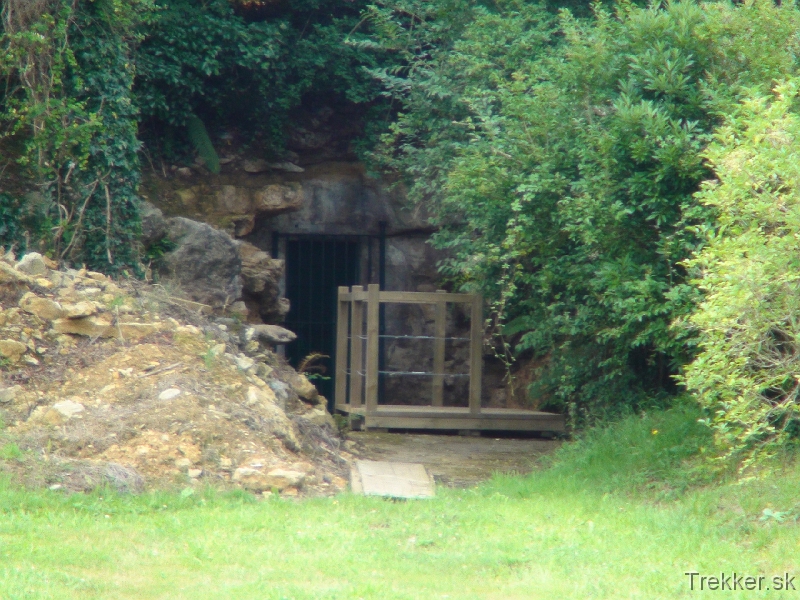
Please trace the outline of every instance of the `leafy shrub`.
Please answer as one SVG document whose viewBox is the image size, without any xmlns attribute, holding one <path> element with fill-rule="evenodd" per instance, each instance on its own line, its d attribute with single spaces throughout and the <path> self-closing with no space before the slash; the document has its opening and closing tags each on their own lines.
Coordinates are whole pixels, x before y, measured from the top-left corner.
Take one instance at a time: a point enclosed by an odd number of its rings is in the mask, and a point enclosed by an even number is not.
<svg viewBox="0 0 800 600">
<path fill-rule="evenodd" d="M 769 89 L 774 79 L 793 74 L 797 68 L 799 11 L 788 3 L 778 7 L 770 0 L 702 5 L 689 1 L 651 4 L 644 8 L 620 1 L 612 11 L 596 4 L 593 19 L 579 19 L 564 10 L 556 20 L 541 6 L 510 0 L 495 3 L 493 11 L 465 1 L 470 11 L 454 15 L 453 3 L 442 3 L 438 14 L 427 1 L 396 3 L 376 21 L 386 46 L 408 48 L 407 67 L 377 74 L 402 109 L 373 158 L 380 164 L 405 176 L 411 201 L 431 215 L 439 230 L 432 243 L 450 254 L 440 270 L 464 290 L 481 290 L 491 303 L 493 332 L 514 351 L 537 354 L 542 367 L 530 392 L 551 407 L 567 410 L 579 424 L 621 408 L 644 406 L 649 396 L 676 392 L 673 377 L 692 356 L 691 333 L 669 327 L 674 318 L 690 313 L 701 295 L 689 280 L 683 263 L 704 241 L 703 231 L 714 223 L 714 207 L 698 202 L 693 195 L 711 174 L 701 155 L 725 111 L 734 106 L 745 85 Z M 409 23 L 410 4 L 423 11 L 420 23 Z"/>
<path fill-rule="evenodd" d="M 151 6 L 148 0 L 106 0 L 95 2 L 44 2 L 21 23 L 4 23 L 0 67 L 8 82 L 0 122 L 23 149 L 15 162 L 30 182 L 39 186 L 49 212 L 44 216 L 53 222 L 51 241 L 55 256 L 105 271 L 117 271 L 137 264 L 136 241 L 139 231 L 137 188 L 139 177 L 136 113 L 130 98 L 134 70 L 130 52 L 137 38 L 134 29 L 148 18 Z"/>
<path fill-rule="evenodd" d="M 27 237 L 22 226 L 22 208 L 21 203 L 10 195 L 5 193 L 0 193 L 0 247 L 8 250 L 14 248 L 24 251 L 27 245 Z"/>
<path fill-rule="evenodd" d="M 800 221 L 800 118 L 794 111 L 800 81 L 794 79 L 777 87 L 773 98 L 754 91 L 728 118 L 705 153 L 717 176 L 696 196 L 703 204 L 715 208 L 719 222 L 707 232 L 707 243 L 687 264 L 693 270 L 705 297 L 687 323 L 698 332 L 699 354 L 686 370 L 683 380 L 707 409 L 722 458 L 735 460 L 745 465 L 800 437 Z"/>
<path fill-rule="evenodd" d="M 342 3 L 337 0 L 299 0 L 289 3 L 233 3 L 226 0 L 157 0 L 157 18 L 144 29 L 144 39 L 134 55 L 137 68 L 135 96 L 148 141 L 154 147 L 181 143 L 185 126 L 193 113 L 200 117 L 212 133 L 219 127 L 231 127 L 260 136 L 277 149 L 280 145 L 291 111 L 307 100 L 372 102 L 380 91 L 361 66 L 374 64 L 374 58 L 357 47 L 344 45 L 344 36 L 358 21 L 364 1 Z"/>
</svg>

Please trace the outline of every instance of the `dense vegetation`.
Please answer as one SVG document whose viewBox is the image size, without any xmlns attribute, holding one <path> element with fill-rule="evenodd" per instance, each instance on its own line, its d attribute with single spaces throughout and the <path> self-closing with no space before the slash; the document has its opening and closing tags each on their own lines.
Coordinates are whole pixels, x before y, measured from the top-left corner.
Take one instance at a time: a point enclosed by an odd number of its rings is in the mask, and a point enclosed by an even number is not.
<svg viewBox="0 0 800 600">
<path fill-rule="evenodd" d="M 682 387 L 695 394 L 717 436 L 720 455 L 743 460 L 800 436 L 796 355 L 797 241 L 795 80 L 800 49 L 800 13 L 794 3 L 765 0 L 698 2 L 608 3 L 451 0 L 231 2 L 223 0 L 3 0 L 0 107 L 3 162 L 38 187 L 38 193 L 23 195 L 24 185 L 0 179 L 0 244 L 24 246 L 31 237 L 56 257 L 107 271 L 138 270 L 138 187 L 142 142 L 150 155 L 176 155 L 195 145 L 212 171 L 218 168 L 213 145 L 228 126 L 250 131 L 270 151 L 280 156 L 282 137 L 295 109 L 324 98 L 363 107 L 368 134 L 362 142 L 369 164 L 407 184 L 409 201 L 425 209 L 439 229 L 432 242 L 450 253 L 441 270 L 459 288 L 482 291 L 489 300 L 498 354 L 509 362 L 520 356 L 536 358 L 539 370 L 530 394 L 570 414 L 574 424 L 668 400 Z"/>
<path fill-rule="evenodd" d="M 754 95 L 766 103 L 774 85 L 797 74 L 799 14 L 794 4 L 755 0 L 741 4 L 676 2 L 640 7 L 621 1 L 613 10 L 596 6 L 593 18 L 579 20 L 567 11 L 555 17 L 537 4 L 510 1 L 442 11 L 439 2 L 380 9 L 372 18 L 385 51 L 402 53 L 406 68 L 375 73 L 402 108 L 373 157 L 380 164 L 405 175 L 412 201 L 427 207 L 440 228 L 432 243 L 451 252 L 441 269 L 463 287 L 482 290 L 493 302 L 496 331 L 510 355 L 529 353 L 542 359 L 532 394 L 568 410 L 577 422 L 646 403 L 673 390 L 674 377 L 691 364 L 685 383 L 708 409 L 724 453 L 756 448 L 771 439 L 788 439 L 797 434 L 794 299 L 798 290 L 793 266 L 793 174 L 792 133 L 769 155 L 758 154 L 774 142 L 763 130 L 786 128 L 740 105 Z M 726 257 L 714 243 L 743 217 L 728 212 L 750 201 L 748 194 L 763 202 L 762 213 L 747 213 L 747 227 L 771 229 L 751 244 L 774 238 L 768 266 L 749 282 L 751 295 L 719 292 L 691 318 L 708 289 L 718 290 L 720 277 L 735 287 Z M 741 169 L 730 182 L 697 195 L 703 181 L 724 177 L 732 154 Z M 763 172 L 754 173 L 743 153 L 749 150 L 765 162 Z M 760 138 L 749 149 L 740 148 L 739 130 Z M 726 120 L 730 123 L 712 149 L 708 149 L 715 132 Z M 749 269 L 757 259 L 749 253 L 734 277 Z M 417 23 L 403 15 L 422 15 Z M 746 323 L 741 316 L 759 313 Z"/>
<path fill-rule="evenodd" d="M 38 233 L 55 256 L 109 272 L 138 268 L 137 240 L 139 223 L 137 189 L 140 176 L 139 152 L 145 137 L 153 153 L 178 152 L 191 142 L 209 148 L 209 129 L 224 127 L 235 120 L 239 127 L 265 137 L 267 143 L 278 148 L 287 114 L 305 98 L 323 96 L 367 104 L 380 90 L 361 67 L 375 64 L 374 58 L 343 43 L 345 34 L 358 21 L 363 4 L 308 0 L 276 5 L 264 2 L 231 3 L 226 0 L 4 0 L 0 72 L 6 85 L 0 91 L 0 123 L 3 127 L 4 167 L 14 163 L 41 191 L 32 202 L 6 195 L 0 199 L 0 212 L 11 216 L 37 210 Z M 25 244 L 25 234 L 20 228 L 3 230 L 3 244 Z M 205 157 L 208 164 L 216 158 L 213 152 Z"/>
</svg>

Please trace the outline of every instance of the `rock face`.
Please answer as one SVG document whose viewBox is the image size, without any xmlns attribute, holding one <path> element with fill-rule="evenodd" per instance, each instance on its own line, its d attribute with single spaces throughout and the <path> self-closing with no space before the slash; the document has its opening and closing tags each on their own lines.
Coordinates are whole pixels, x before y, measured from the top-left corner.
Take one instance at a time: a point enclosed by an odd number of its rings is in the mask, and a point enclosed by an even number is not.
<svg viewBox="0 0 800 600">
<path fill-rule="evenodd" d="M 165 274 L 177 281 L 190 297 L 199 302 L 216 307 L 232 303 L 241 297 L 242 285 L 240 274 L 241 262 L 236 244 L 227 234 L 205 224 L 181 217 L 175 217 L 168 220 L 168 237 L 179 246 L 164 256 Z"/>
<path fill-rule="evenodd" d="M 165 219 L 159 209 L 146 201 L 143 206 L 143 244 L 148 247 L 166 238 L 178 246 L 164 255 L 160 274 L 176 281 L 195 301 L 215 307 L 229 306 L 238 312 L 251 312 L 255 318 L 268 322 L 282 322 L 289 309 L 288 300 L 281 298 L 280 281 L 284 271 L 284 261 L 272 259 L 269 254 L 249 243 L 235 240 L 226 232 L 214 228 L 207 224 L 180 217 Z M 249 211 L 251 201 L 234 186 L 223 186 L 218 193 L 219 201 L 236 211 Z M 66 317 L 88 316 L 93 313 L 79 314 L 65 306 Z M 239 223 L 252 228 L 255 217 L 251 214 L 248 221 Z M 243 301 L 241 311 L 234 306 L 236 301 Z M 246 200 L 241 206 L 242 198 Z"/>
<path fill-rule="evenodd" d="M 280 281 L 284 271 L 284 261 L 272 259 L 269 254 L 246 242 L 239 242 L 239 256 L 241 260 L 241 272 L 243 287 L 243 297 L 246 304 L 253 308 L 260 318 L 267 323 L 282 322 L 289 310 L 288 300 L 281 298 Z"/>
</svg>

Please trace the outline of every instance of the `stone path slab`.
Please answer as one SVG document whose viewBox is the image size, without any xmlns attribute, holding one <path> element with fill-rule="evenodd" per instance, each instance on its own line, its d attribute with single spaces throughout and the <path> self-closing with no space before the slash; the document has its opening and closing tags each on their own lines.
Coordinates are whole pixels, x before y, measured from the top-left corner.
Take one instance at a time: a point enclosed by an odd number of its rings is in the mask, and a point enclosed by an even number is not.
<svg viewBox="0 0 800 600">
<path fill-rule="evenodd" d="M 358 460 L 351 470 L 351 488 L 353 492 L 358 494 L 410 499 L 435 497 L 435 482 L 422 464 Z"/>
</svg>

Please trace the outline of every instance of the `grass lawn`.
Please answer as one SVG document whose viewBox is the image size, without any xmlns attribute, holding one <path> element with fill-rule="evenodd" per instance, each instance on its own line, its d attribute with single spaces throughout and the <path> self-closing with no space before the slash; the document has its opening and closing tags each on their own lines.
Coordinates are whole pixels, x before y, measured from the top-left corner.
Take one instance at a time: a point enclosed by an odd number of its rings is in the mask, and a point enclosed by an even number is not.
<svg viewBox="0 0 800 600">
<path fill-rule="evenodd" d="M 105 494 L 65 496 L 56 492 L 30 492 L 0 483 L 0 598 L 204 599 L 357 598 L 403 599 L 656 598 L 708 597 L 745 598 L 800 598 L 800 539 L 797 518 L 800 471 L 791 460 L 781 471 L 758 479 L 704 487 L 688 486 L 690 458 L 708 442 L 688 409 L 677 409 L 643 418 L 632 418 L 575 444 L 567 445 L 547 468 L 527 478 L 500 477 L 474 490 L 461 491 L 441 489 L 434 500 L 401 502 L 344 495 L 333 499 L 256 501 L 246 494 L 148 494 L 137 497 Z M 690 590 L 687 570 L 710 576 L 723 572 L 766 577 L 761 586 L 773 587 L 772 576 L 788 572 L 799 591 L 708 591 Z"/>
</svg>

